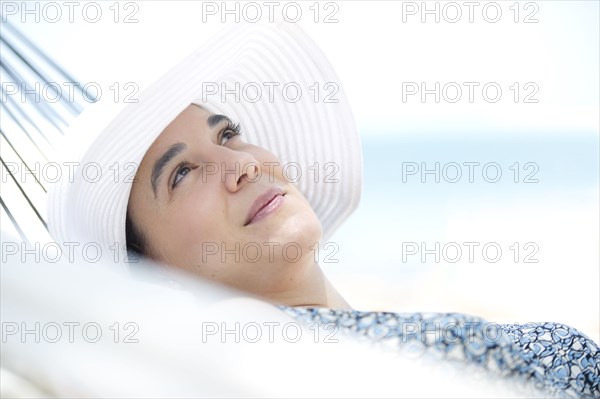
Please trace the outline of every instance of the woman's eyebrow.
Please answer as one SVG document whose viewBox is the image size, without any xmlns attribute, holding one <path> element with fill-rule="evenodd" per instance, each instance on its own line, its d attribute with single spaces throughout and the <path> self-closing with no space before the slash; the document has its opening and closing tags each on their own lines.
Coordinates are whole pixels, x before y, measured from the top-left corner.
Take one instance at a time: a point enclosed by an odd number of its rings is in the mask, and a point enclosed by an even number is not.
<svg viewBox="0 0 600 399">
<path fill-rule="evenodd" d="M 231 124 L 232 124 L 231 119 L 224 115 L 215 114 L 208 117 L 207 121 L 209 128 L 213 128 L 218 125 L 218 124 L 224 120 Z"/>
<path fill-rule="evenodd" d="M 152 170 L 151 179 L 151 183 L 155 198 L 157 197 L 157 189 L 158 181 L 162 174 L 166 165 L 175 157 L 186 149 L 188 147 L 183 143 L 178 143 L 173 145 L 156 161 Z"/>
<path fill-rule="evenodd" d="M 157 197 L 157 190 L 158 182 L 163 172 L 166 165 L 175 157 L 186 149 L 188 147 L 183 143 L 178 143 L 173 145 L 155 162 L 151 176 L 151 183 L 155 198 Z M 207 122 L 209 127 L 213 128 L 218 125 L 223 121 L 226 121 L 231 124 L 231 119 L 224 115 L 216 114 L 208 117 Z"/>
</svg>

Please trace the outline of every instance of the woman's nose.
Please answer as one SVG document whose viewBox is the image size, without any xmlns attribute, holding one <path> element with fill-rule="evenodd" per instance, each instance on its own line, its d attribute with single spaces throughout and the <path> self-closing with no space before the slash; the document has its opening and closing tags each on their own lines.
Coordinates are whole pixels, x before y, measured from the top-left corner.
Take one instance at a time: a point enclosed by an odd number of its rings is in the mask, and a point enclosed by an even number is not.
<svg viewBox="0 0 600 399">
<path fill-rule="evenodd" d="M 260 179 L 261 170 L 259 162 L 248 152 L 227 149 L 223 149 L 225 154 L 224 155 L 221 162 L 221 177 L 228 191 L 235 192 L 239 190 L 244 184 L 256 182 Z"/>
</svg>

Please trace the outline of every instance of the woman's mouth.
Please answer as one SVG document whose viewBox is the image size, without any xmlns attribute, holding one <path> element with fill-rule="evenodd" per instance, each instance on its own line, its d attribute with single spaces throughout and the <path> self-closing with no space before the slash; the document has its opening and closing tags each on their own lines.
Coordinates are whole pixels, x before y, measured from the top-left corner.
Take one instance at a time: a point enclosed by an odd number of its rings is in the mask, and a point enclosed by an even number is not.
<svg viewBox="0 0 600 399">
<path fill-rule="evenodd" d="M 244 226 L 255 223 L 271 215 L 281 208 L 285 201 L 284 197 L 286 193 L 280 187 L 275 187 L 268 190 L 257 198 L 254 202 L 249 211 Z"/>
</svg>

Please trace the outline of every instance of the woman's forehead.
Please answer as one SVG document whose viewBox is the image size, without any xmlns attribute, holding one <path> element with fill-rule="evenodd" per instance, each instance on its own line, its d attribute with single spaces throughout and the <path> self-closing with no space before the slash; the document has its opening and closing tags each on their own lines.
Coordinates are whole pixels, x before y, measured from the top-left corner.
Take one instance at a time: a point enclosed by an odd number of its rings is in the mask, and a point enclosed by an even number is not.
<svg viewBox="0 0 600 399">
<path fill-rule="evenodd" d="M 194 104 L 191 104 L 176 116 L 158 136 L 150 148 L 148 152 L 149 153 L 157 147 L 170 146 L 175 144 L 175 141 L 189 135 L 193 132 L 198 133 L 209 127 L 208 126 L 207 122 L 213 115 L 207 110 Z"/>
<path fill-rule="evenodd" d="M 197 104 L 191 104 L 179 114 L 173 120 L 159 135 L 147 151 L 142 161 L 142 166 L 154 163 L 167 152 L 175 147 L 180 146 L 187 147 L 193 143 L 194 139 L 200 137 L 208 130 L 212 130 L 225 122 L 232 123 L 228 116 L 213 113 Z"/>
</svg>

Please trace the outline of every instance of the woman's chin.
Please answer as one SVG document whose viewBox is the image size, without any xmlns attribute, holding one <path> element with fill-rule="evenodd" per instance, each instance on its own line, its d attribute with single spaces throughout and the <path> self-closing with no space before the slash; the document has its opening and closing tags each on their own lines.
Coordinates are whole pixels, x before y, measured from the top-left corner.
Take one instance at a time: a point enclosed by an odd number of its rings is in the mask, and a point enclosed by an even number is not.
<svg viewBox="0 0 600 399">
<path fill-rule="evenodd" d="M 322 227 L 317 217 L 311 212 L 310 214 L 302 213 L 298 213 L 284 219 L 280 220 L 270 236 L 271 241 L 279 243 L 284 246 L 287 243 L 295 243 L 303 247 L 310 247 L 320 240 L 322 235 Z"/>
</svg>

